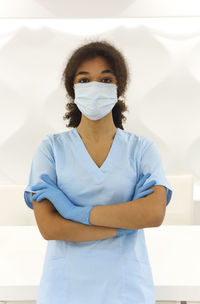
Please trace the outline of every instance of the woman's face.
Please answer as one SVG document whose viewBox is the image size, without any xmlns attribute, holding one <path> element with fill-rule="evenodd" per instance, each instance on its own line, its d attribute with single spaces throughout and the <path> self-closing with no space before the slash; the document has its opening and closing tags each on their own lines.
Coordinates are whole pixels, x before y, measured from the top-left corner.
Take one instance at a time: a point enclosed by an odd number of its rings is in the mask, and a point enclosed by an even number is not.
<svg viewBox="0 0 200 304">
<path fill-rule="evenodd" d="M 83 62 L 79 67 L 76 72 L 74 80 L 74 84 L 77 83 L 81 83 L 93 81 L 97 81 L 105 83 L 113 83 L 117 84 L 117 81 L 115 76 L 114 73 L 105 59 L 99 56 L 98 57 Z"/>
</svg>

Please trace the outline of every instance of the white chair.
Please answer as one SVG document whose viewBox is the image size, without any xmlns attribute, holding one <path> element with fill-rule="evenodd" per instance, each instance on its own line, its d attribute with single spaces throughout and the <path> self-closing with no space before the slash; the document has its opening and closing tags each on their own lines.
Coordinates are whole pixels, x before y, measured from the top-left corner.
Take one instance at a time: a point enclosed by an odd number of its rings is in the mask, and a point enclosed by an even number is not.
<svg viewBox="0 0 200 304">
<path fill-rule="evenodd" d="M 33 225 L 37 225 L 34 214 L 34 211 L 29 208 L 26 204 L 24 200 L 24 190 L 26 187 L 26 185 L 0 185 L 0 224 L 2 226 L 10 226 L 14 225 L 19 226 L 28 225 L 26 226 Z"/>
<path fill-rule="evenodd" d="M 164 220 L 162 224 L 167 225 L 193 225 L 194 223 L 194 211 L 193 190 L 193 186 L 194 180 L 193 175 L 166 175 L 166 177 L 173 190 L 172 197 L 170 202 L 166 209 L 166 212 Z"/>
</svg>

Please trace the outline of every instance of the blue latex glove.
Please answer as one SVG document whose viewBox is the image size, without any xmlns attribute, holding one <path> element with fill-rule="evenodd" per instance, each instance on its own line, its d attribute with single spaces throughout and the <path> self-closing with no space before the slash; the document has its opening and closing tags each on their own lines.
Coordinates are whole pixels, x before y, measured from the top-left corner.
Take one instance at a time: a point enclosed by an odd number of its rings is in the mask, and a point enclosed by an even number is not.
<svg viewBox="0 0 200 304">
<path fill-rule="evenodd" d="M 65 218 L 71 220 L 85 224 L 89 225 L 93 225 L 89 222 L 90 213 L 92 209 L 95 206 L 80 206 L 74 205 L 59 187 L 51 180 L 47 174 L 43 174 L 40 176 L 44 183 L 39 183 L 31 187 L 31 191 L 32 190 L 37 192 L 32 196 L 32 200 L 36 200 L 38 202 L 46 198 L 46 199 L 50 200 L 59 213 Z"/>
<path fill-rule="evenodd" d="M 142 197 L 144 197 L 153 192 L 154 192 L 154 190 L 149 188 L 150 188 L 156 184 L 156 181 L 154 180 L 151 181 L 144 186 L 144 184 L 147 178 L 149 178 L 151 174 L 149 173 L 148 173 L 145 175 L 141 174 L 139 178 L 139 182 L 136 185 L 134 195 L 132 200 L 134 200 L 138 199 Z M 117 228 L 117 235 L 120 236 L 118 235 L 128 234 L 133 232 L 137 230 L 138 229 L 125 229 Z M 148 190 L 146 189 L 150 189 Z"/>
</svg>

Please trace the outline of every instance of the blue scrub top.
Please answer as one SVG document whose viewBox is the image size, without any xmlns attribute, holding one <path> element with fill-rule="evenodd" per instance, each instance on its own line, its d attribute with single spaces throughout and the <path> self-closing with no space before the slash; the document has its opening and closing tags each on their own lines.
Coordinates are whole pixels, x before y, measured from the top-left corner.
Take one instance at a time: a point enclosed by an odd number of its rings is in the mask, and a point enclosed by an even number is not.
<svg viewBox="0 0 200 304">
<path fill-rule="evenodd" d="M 37 304 L 155 304 L 155 289 L 143 229 L 136 229 L 132 233 L 101 240 L 85 242 L 72 242 L 56 240 L 48 240 L 40 285 L 37 296 Z M 59 133 L 46 135 L 35 149 L 32 161 L 28 184 L 24 192 L 24 198 L 28 207 L 33 209 L 32 202 L 32 192 L 31 187 L 41 181 L 40 174 L 45 173 L 57 184 L 73 203 L 81 206 L 114 204 L 131 201 L 133 197 L 135 186 L 141 173 L 146 174 L 150 171 L 151 175 L 145 183 L 155 179 L 157 185 L 164 185 L 167 190 L 167 197 L 166 206 L 170 201 L 172 194 L 172 189 L 166 178 L 160 154 L 156 144 L 150 138 L 117 128 L 108 156 L 100 168 L 95 163 L 88 152 L 76 128 Z"/>
</svg>

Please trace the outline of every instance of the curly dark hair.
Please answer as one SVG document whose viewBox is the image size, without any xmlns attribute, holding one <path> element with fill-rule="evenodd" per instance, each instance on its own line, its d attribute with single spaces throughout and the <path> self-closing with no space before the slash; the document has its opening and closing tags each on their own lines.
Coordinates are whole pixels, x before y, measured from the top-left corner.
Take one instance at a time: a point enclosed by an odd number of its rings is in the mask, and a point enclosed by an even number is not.
<svg viewBox="0 0 200 304">
<path fill-rule="evenodd" d="M 63 117 L 64 120 L 69 118 L 69 122 L 65 127 L 77 127 L 80 122 L 82 113 L 74 102 L 75 96 L 73 85 L 74 87 L 74 82 L 75 74 L 78 68 L 82 63 L 84 61 L 95 58 L 99 56 L 103 57 L 106 60 L 113 70 L 117 81 L 117 93 L 118 101 L 115 105 L 112 110 L 113 119 L 114 123 L 117 128 L 123 129 L 122 121 L 127 119 L 123 114 L 125 111 L 129 111 L 127 106 L 124 101 L 126 88 L 130 80 L 130 73 L 126 62 L 124 57 L 120 51 L 113 45 L 105 40 L 99 41 L 93 41 L 86 44 L 83 44 L 74 51 L 72 53 L 64 69 L 61 80 L 64 82 L 64 86 L 67 92 L 66 96 L 71 101 L 65 105 L 65 109 L 68 110 Z"/>
</svg>

